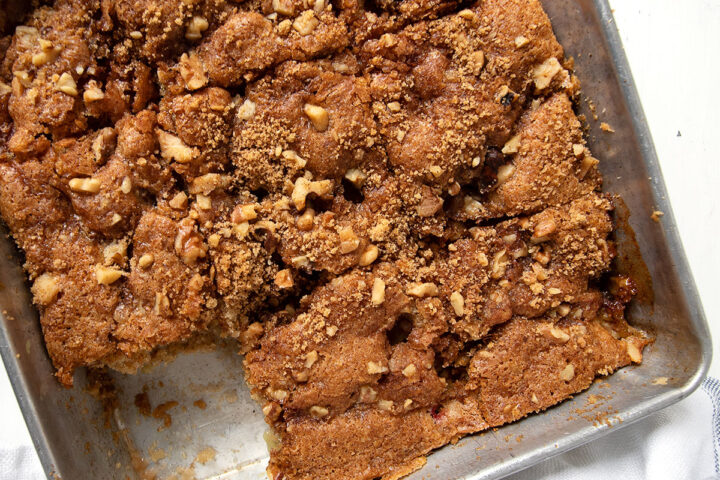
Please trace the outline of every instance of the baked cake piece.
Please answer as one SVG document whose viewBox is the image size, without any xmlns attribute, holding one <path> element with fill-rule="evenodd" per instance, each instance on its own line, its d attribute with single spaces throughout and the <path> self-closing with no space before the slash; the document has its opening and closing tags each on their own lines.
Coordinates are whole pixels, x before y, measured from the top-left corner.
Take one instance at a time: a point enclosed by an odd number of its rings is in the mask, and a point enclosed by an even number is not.
<svg viewBox="0 0 720 480">
<path fill-rule="evenodd" d="M 641 360 L 648 337 L 626 323 L 623 310 L 634 294 L 633 280 L 613 274 L 613 198 L 600 192 L 602 179 L 573 108 L 580 86 L 538 0 L 274 0 L 224 1 L 57 0 L 32 12 L 13 34 L 0 39 L 4 53 L 0 67 L 0 213 L 22 253 L 49 354 L 61 383 L 70 387 L 76 367 L 108 367 L 131 373 L 163 349 L 201 339 L 235 339 L 245 359 L 247 379 L 274 434 L 268 473 L 272 479 L 395 479 L 423 466 L 425 454 L 458 438 L 537 413 L 588 387 L 596 377 Z"/>
</svg>

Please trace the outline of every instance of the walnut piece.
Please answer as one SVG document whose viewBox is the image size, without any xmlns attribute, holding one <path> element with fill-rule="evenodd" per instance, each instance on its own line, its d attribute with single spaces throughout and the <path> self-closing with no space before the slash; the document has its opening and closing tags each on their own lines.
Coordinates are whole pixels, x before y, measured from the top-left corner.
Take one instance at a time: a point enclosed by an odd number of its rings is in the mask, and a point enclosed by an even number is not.
<svg viewBox="0 0 720 480">
<path fill-rule="evenodd" d="M 202 33 L 208 29 L 209 25 L 208 21 L 204 18 L 199 16 L 193 16 L 188 25 L 185 34 L 185 38 L 192 41 L 198 40 L 202 38 Z"/>
<path fill-rule="evenodd" d="M 367 370 L 368 374 L 374 375 L 375 374 L 380 374 L 388 372 L 388 367 L 384 366 L 380 363 L 379 363 L 371 361 L 367 363 Z"/>
<path fill-rule="evenodd" d="M 246 99 L 243 103 L 237 110 L 237 115 L 240 119 L 248 121 L 254 117 L 256 110 L 256 103 L 248 99 Z"/>
<path fill-rule="evenodd" d="M 557 225 L 553 218 L 549 218 L 547 219 L 543 219 L 537 223 L 533 231 L 533 234 L 530 240 L 534 243 L 540 243 L 548 240 L 553 233 L 557 230 Z"/>
<path fill-rule="evenodd" d="M 507 182 L 511 176 L 515 173 L 516 167 L 511 163 L 500 166 L 497 173 L 497 185 L 499 186 Z"/>
<path fill-rule="evenodd" d="M 410 363 L 402 370 L 403 377 L 404 376 L 409 378 L 412 377 L 417 373 L 417 369 L 414 364 Z"/>
<path fill-rule="evenodd" d="M 100 191 L 101 184 L 100 180 L 93 178 L 74 178 L 70 180 L 68 184 L 71 190 L 76 192 L 83 193 L 92 193 L 94 194 Z"/>
<path fill-rule="evenodd" d="M 305 114 L 309 119 L 317 131 L 322 132 L 326 131 L 328 127 L 329 123 L 329 115 L 325 108 L 315 105 L 307 103 L 304 106 L 303 110 Z"/>
<path fill-rule="evenodd" d="M 154 261 L 154 256 L 151 254 L 144 254 L 139 258 L 138 262 L 138 266 L 143 269 L 145 269 L 152 265 Z"/>
<path fill-rule="evenodd" d="M 298 211 L 302 211 L 305 207 L 307 197 L 311 192 L 321 197 L 329 194 L 332 190 L 333 184 L 332 180 L 311 181 L 303 177 L 299 177 L 295 183 L 291 198 Z"/>
<path fill-rule="evenodd" d="M 102 265 L 96 265 L 95 270 L 96 277 L 98 284 L 106 285 L 110 285 L 119 279 L 123 275 L 122 271 L 116 268 L 110 267 L 106 267 Z"/>
<path fill-rule="evenodd" d="M 274 282 L 280 289 L 284 289 L 291 288 L 294 284 L 292 273 L 290 269 L 282 269 L 275 275 Z"/>
<path fill-rule="evenodd" d="M 350 253 L 358 249 L 360 244 L 360 240 L 355 234 L 351 228 L 345 228 L 339 232 L 340 244 L 340 248 L 339 246 L 340 253 L 345 254 Z"/>
<path fill-rule="evenodd" d="M 304 36 L 308 35 L 313 32 L 319 23 L 319 20 L 317 19 L 313 10 L 306 10 L 300 15 L 296 18 L 292 25 L 293 29 L 295 29 L 300 35 Z"/>
<path fill-rule="evenodd" d="M 358 262 L 359 266 L 367 266 L 371 264 L 378 258 L 379 254 L 379 250 L 377 246 L 370 244 L 372 245 L 368 245 L 361 255 Z"/>
<path fill-rule="evenodd" d="M 310 411 L 311 415 L 318 418 L 321 418 L 328 415 L 329 411 L 327 408 L 319 406 L 311 406 Z"/>
<path fill-rule="evenodd" d="M 48 273 L 44 273 L 37 277 L 33 283 L 31 290 L 37 303 L 41 305 L 46 306 L 54 302 L 60 291 L 60 284 L 57 277 L 55 275 Z"/>
<path fill-rule="evenodd" d="M 272 7 L 274 11 L 282 15 L 288 16 L 292 16 L 294 13 L 294 9 L 293 0 L 272 0 Z"/>
<path fill-rule="evenodd" d="M 77 96 L 78 92 L 76 83 L 73 77 L 69 73 L 65 72 L 58 79 L 55 86 L 56 90 L 60 91 L 63 93 L 73 96 Z"/>
<path fill-rule="evenodd" d="M 536 89 L 539 91 L 543 90 L 549 86 L 552 80 L 562 69 L 562 67 L 556 57 L 550 57 L 541 64 L 534 68 L 532 74 Z"/>
<path fill-rule="evenodd" d="M 158 141 L 160 145 L 161 155 L 165 160 L 174 160 L 179 163 L 190 163 L 198 154 L 197 150 L 186 145 L 179 137 L 157 128 Z"/>
<path fill-rule="evenodd" d="M 371 301 L 373 305 L 380 305 L 384 302 L 385 298 L 385 290 L 386 284 L 382 279 L 376 278 L 373 283 L 371 295 Z"/>
<path fill-rule="evenodd" d="M 575 374 L 574 366 L 572 364 L 568 364 L 560 373 L 559 376 L 561 380 L 568 382 L 572 380 L 574 378 Z"/>
<path fill-rule="evenodd" d="M 520 135 L 518 134 L 511 138 L 507 141 L 502 149 L 502 153 L 506 155 L 511 154 L 517 153 L 519 151 L 520 143 Z"/>
<path fill-rule="evenodd" d="M 420 298 L 430 297 L 434 297 L 438 295 L 439 291 L 437 285 L 433 283 L 415 283 L 411 284 L 407 291 L 408 295 Z"/>
<path fill-rule="evenodd" d="M 186 87 L 190 90 L 196 90 L 205 86 L 208 81 L 204 68 L 199 57 L 193 52 L 189 54 L 183 53 L 180 59 L 179 68 L 181 77 L 185 83 Z"/>
<path fill-rule="evenodd" d="M 464 297 L 458 292 L 453 292 L 450 296 L 450 302 L 456 315 L 459 316 L 464 316 Z"/>
</svg>

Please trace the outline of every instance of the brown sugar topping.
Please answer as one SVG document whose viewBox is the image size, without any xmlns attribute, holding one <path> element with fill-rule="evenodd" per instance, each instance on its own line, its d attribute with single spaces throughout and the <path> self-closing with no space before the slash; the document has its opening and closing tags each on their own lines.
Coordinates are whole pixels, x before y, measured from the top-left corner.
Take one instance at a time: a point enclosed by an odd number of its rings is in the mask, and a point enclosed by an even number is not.
<svg viewBox="0 0 720 480">
<path fill-rule="evenodd" d="M 50 358 L 63 385 L 71 385 L 75 368 L 86 366 L 136 370 L 161 349 L 204 335 L 236 340 L 245 359 L 248 380 L 273 430 L 269 474 L 288 479 L 388 478 L 421 467 L 428 452 L 455 439 L 539 412 L 588 387 L 595 377 L 641 361 L 647 336 L 626 324 L 622 311 L 632 294 L 601 287 L 614 257 L 612 198 L 600 192 L 602 178 L 573 107 L 580 86 L 538 0 L 415 0 L 362 2 L 314 0 L 57 2 L 30 15 L 26 24 L 0 41 L 6 48 L 0 64 L 0 213 L 24 255 Z M 169 425 L 172 402 L 158 406 L 152 414 Z"/>
</svg>

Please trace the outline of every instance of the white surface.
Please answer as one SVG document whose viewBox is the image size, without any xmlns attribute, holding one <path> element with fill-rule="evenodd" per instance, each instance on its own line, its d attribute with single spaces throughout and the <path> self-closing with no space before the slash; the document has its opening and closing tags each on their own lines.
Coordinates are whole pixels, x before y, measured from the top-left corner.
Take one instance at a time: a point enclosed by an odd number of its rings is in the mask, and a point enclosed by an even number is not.
<svg viewBox="0 0 720 480">
<path fill-rule="evenodd" d="M 720 341 L 720 295 L 716 291 L 715 272 L 720 272 L 720 250 L 714 249 L 720 229 L 719 195 L 720 181 L 719 127 L 720 97 L 716 91 L 720 70 L 720 0 L 611 0 L 615 15 L 655 143 L 680 231 L 714 337 Z M 703 428 L 709 429 L 709 406 L 703 392 L 698 392 L 689 399 L 636 425 L 622 430 L 604 439 L 560 457 L 515 478 L 579 478 L 607 478 L 611 476 L 591 476 L 590 469 L 599 474 L 606 459 L 619 454 L 629 461 L 634 454 L 645 460 L 645 464 L 633 463 L 612 474 L 622 473 L 623 479 L 697 479 L 706 476 L 706 461 L 711 454 L 711 445 L 701 440 L 710 438 Z M 0 480 L 38 479 L 41 475 L 28 434 L 3 369 L 0 376 Z M 720 377 L 720 356 L 716 346 L 716 360 L 711 367 L 711 376 Z M 24 445 L 17 456 L 7 450 L 8 445 Z M 20 477 L 16 472 L 21 465 L 28 474 Z M 667 458 L 673 459 L 672 466 L 666 463 Z"/>
<path fill-rule="evenodd" d="M 720 0 L 610 0 L 616 20 L 654 140 L 676 220 L 713 335 L 715 359 L 711 366 L 710 375 L 720 379 L 720 358 L 718 346 L 720 339 L 720 296 L 717 291 L 720 268 L 720 249 L 715 249 L 720 226 L 720 150 L 718 146 L 720 99 L 716 91 L 720 72 Z"/>
</svg>

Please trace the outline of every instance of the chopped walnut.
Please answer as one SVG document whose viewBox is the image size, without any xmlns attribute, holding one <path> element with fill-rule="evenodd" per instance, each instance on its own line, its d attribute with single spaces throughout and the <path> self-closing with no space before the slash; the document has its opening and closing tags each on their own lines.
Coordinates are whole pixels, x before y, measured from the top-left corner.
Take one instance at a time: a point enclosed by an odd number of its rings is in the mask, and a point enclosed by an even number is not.
<svg viewBox="0 0 720 480">
<path fill-rule="evenodd" d="M 174 160 L 179 163 L 190 163 L 198 154 L 197 150 L 186 145 L 179 137 L 157 128 L 158 141 L 160 145 L 161 155 L 165 160 Z"/>
<path fill-rule="evenodd" d="M 468 9 L 464 9 L 459 12 L 458 11 L 458 16 L 466 20 L 474 21 L 477 19 L 477 15 L 472 10 Z"/>
<path fill-rule="evenodd" d="M 253 118 L 256 112 L 256 103 L 248 99 L 246 99 L 243 103 L 237 110 L 237 115 L 239 119 L 245 120 L 249 120 Z"/>
<path fill-rule="evenodd" d="M 306 268 L 310 266 L 310 262 L 309 259 L 306 255 L 299 255 L 301 256 L 296 256 L 291 259 L 291 263 L 297 268 L 302 267 Z"/>
<path fill-rule="evenodd" d="M 382 410 L 384 410 L 388 411 L 392 409 L 394 404 L 394 402 L 393 401 L 385 400 L 379 400 L 378 403 L 378 407 Z"/>
<path fill-rule="evenodd" d="M 138 266 L 143 269 L 146 269 L 152 265 L 154 261 L 154 256 L 151 254 L 144 254 L 139 258 L 138 262 Z"/>
<path fill-rule="evenodd" d="M 282 15 L 288 16 L 292 16 L 294 13 L 294 9 L 293 0 L 272 0 L 272 7 L 274 11 Z"/>
<path fill-rule="evenodd" d="M 524 36 L 520 36 L 516 37 L 514 41 L 517 48 L 521 48 L 529 43 L 529 39 Z"/>
<path fill-rule="evenodd" d="M 319 406 L 311 406 L 310 411 L 311 415 L 315 417 L 320 418 L 324 417 L 328 415 L 329 411 L 327 408 Z"/>
<path fill-rule="evenodd" d="M 360 244 L 360 240 L 350 227 L 344 229 L 339 232 L 340 245 L 339 249 L 341 254 L 345 254 L 350 253 L 358 249 Z"/>
<path fill-rule="evenodd" d="M 32 79 L 29 74 L 25 71 L 13 71 L 13 77 L 24 87 L 29 89 L 32 85 Z"/>
<path fill-rule="evenodd" d="M 199 57 L 193 52 L 189 55 L 186 53 L 182 54 L 179 65 L 180 75 L 189 90 L 196 90 L 205 86 L 208 81 L 204 68 Z"/>
<path fill-rule="evenodd" d="M 368 403 L 374 402 L 377 398 L 377 393 L 374 389 L 369 386 L 360 386 L 359 402 Z"/>
<path fill-rule="evenodd" d="M 470 55 L 470 65 L 472 66 L 472 70 L 474 75 L 479 75 L 482 71 L 482 70 L 485 65 L 485 57 L 484 52 L 478 50 L 474 52 Z"/>
<path fill-rule="evenodd" d="M 291 198 L 296 208 L 300 211 L 304 209 L 306 205 L 306 201 L 307 197 L 310 193 L 314 193 L 319 196 L 327 196 L 332 190 L 333 184 L 332 180 L 312 181 L 300 176 L 296 181 L 291 196 Z"/>
<path fill-rule="evenodd" d="M 501 166 L 498 170 L 497 175 L 497 185 L 501 185 L 507 182 L 511 176 L 515 173 L 516 167 L 512 163 L 506 164 Z"/>
<path fill-rule="evenodd" d="M 334 325 L 331 325 L 326 327 L 326 332 L 329 337 L 334 337 L 338 330 L 338 327 Z"/>
<path fill-rule="evenodd" d="M 71 190 L 76 192 L 83 193 L 90 193 L 94 194 L 100 191 L 101 184 L 100 180 L 93 178 L 74 178 L 69 180 L 68 184 Z"/>
<path fill-rule="evenodd" d="M 203 243 L 202 238 L 194 229 L 193 221 L 189 219 L 183 219 L 180 223 L 174 243 L 174 247 L 176 252 L 186 265 L 194 265 L 198 258 L 204 258 L 206 254 L 207 248 Z"/>
<path fill-rule="evenodd" d="M 507 141 L 502 149 L 502 153 L 506 155 L 511 154 L 517 153 L 519 151 L 520 143 L 520 135 L 518 134 L 511 138 Z"/>
<path fill-rule="evenodd" d="M 98 284 L 106 285 L 110 285 L 119 279 L 123 275 L 122 271 L 116 268 L 110 267 L 106 267 L 102 265 L 96 265 L 95 270 L 96 277 Z"/>
<path fill-rule="evenodd" d="M 348 170 L 345 175 L 345 178 L 352 183 L 355 187 L 360 188 L 364 183 L 367 178 L 367 175 L 359 169 L 354 168 Z"/>
<path fill-rule="evenodd" d="M 193 16 L 188 25 L 185 34 L 185 38 L 192 41 L 198 40 L 202 38 L 202 33 L 208 29 L 209 25 L 208 21 L 204 18 L 199 16 Z"/>
<path fill-rule="evenodd" d="M 377 246 L 370 244 L 372 245 L 368 245 L 361 255 L 358 262 L 359 266 L 367 266 L 373 263 L 377 259 L 379 254 L 379 250 Z"/>
<path fill-rule="evenodd" d="M 196 197 L 196 203 L 198 207 L 202 210 L 208 210 L 212 209 L 212 203 L 211 198 L 207 196 L 202 194 L 197 194 Z"/>
<path fill-rule="evenodd" d="M 189 186 L 188 189 L 189 193 L 194 194 L 200 193 L 208 196 L 213 191 L 225 189 L 230 185 L 231 179 L 228 175 L 224 175 L 216 173 L 207 173 L 207 174 L 196 177 Z"/>
<path fill-rule="evenodd" d="M 303 214 L 298 217 L 296 221 L 297 228 L 302 231 L 309 231 L 313 229 L 314 223 L 315 213 L 312 208 L 307 208 L 303 213 Z"/>
<path fill-rule="evenodd" d="M 487 255 L 483 252 L 479 252 L 477 255 L 477 259 L 479 264 L 484 267 L 488 265 L 489 265 L 489 260 L 488 262 Z"/>
<path fill-rule="evenodd" d="M 508 257 L 506 249 L 503 249 L 494 255 L 492 267 L 491 277 L 494 279 L 498 279 L 504 275 L 507 266 L 509 262 L 509 257 Z"/>
<path fill-rule="evenodd" d="M 385 299 L 385 290 L 386 284 L 382 279 L 376 278 L 373 283 L 371 295 L 371 301 L 373 305 L 379 305 L 383 303 Z"/>
<path fill-rule="evenodd" d="M 317 361 L 319 357 L 319 356 L 316 350 L 314 350 L 306 354 L 305 359 L 305 368 L 312 368 L 313 366 Z"/>
<path fill-rule="evenodd" d="M 127 260 L 127 242 L 123 240 L 119 240 L 109 244 L 103 249 L 104 265 L 107 266 L 114 265 L 124 266 Z"/>
<path fill-rule="evenodd" d="M 560 329 L 555 327 L 551 327 L 549 330 L 549 334 L 555 339 L 560 341 L 561 343 L 565 343 L 570 340 L 570 335 L 564 331 Z"/>
<path fill-rule="evenodd" d="M 66 94 L 73 96 L 77 96 L 78 92 L 76 83 L 73 77 L 69 73 L 65 72 L 57 79 L 55 89 Z"/>
<path fill-rule="evenodd" d="M 533 243 L 540 243 L 548 240 L 552 234 L 556 232 L 557 228 L 556 222 L 551 218 L 547 218 L 540 221 L 535 225 L 531 239 Z"/>
<path fill-rule="evenodd" d="M 39 39 L 38 42 L 40 44 L 41 50 L 40 52 L 32 56 L 31 61 L 33 65 L 39 67 L 48 63 L 50 63 L 56 60 L 62 50 L 61 46 L 54 46 L 52 42 L 44 39 Z"/>
<path fill-rule="evenodd" d="M 626 347 L 628 355 L 633 363 L 642 363 L 642 353 L 640 349 L 633 343 L 627 341 L 627 347 Z"/>
<path fill-rule="evenodd" d="M 328 127 L 329 123 L 329 115 L 327 111 L 322 107 L 316 105 L 310 104 L 305 104 L 303 110 L 305 114 L 313 125 L 316 130 L 322 132 L 326 131 Z"/>
<path fill-rule="evenodd" d="M 549 57 L 546 61 L 534 68 L 532 74 L 536 89 L 539 91 L 543 90 L 549 86 L 552 80 L 562 69 L 562 67 L 556 57 Z"/>
<path fill-rule="evenodd" d="M 257 204 L 238 204 L 234 209 L 231 214 L 231 222 L 237 224 L 254 220 L 258 217 L 256 212 Z"/>
<path fill-rule="evenodd" d="M 582 180 L 592 168 L 599 164 L 599 160 L 589 155 L 588 155 L 583 158 L 580 167 L 579 176 Z"/>
<path fill-rule="evenodd" d="M 456 315 L 460 317 L 464 315 L 464 297 L 458 292 L 453 292 L 450 296 L 450 302 Z"/>
<path fill-rule="evenodd" d="M 567 364 L 565 368 L 560 372 L 559 376 L 561 380 L 568 382 L 570 381 L 574 378 L 575 374 L 574 366 L 571 364 Z"/>
<path fill-rule="evenodd" d="M 279 390 L 268 389 L 269 390 L 268 392 L 270 396 L 271 397 L 278 401 L 282 403 L 289 395 L 289 394 L 286 390 L 278 389 Z"/>
<path fill-rule="evenodd" d="M 43 273 L 34 280 L 31 290 L 37 303 L 41 305 L 46 306 L 55 301 L 60 291 L 60 284 L 57 277 L 55 275 L 48 273 Z"/>
<path fill-rule="evenodd" d="M 188 198 L 186 192 L 179 192 L 170 199 L 168 203 L 171 208 L 179 210 L 184 209 L 187 205 Z"/>
<path fill-rule="evenodd" d="M 417 373 L 417 369 L 414 364 L 410 363 L 402 370 L 403 377 L 404 376 L 409 378 L 412 377 Z"/>
<path fill-rule="evenodd" d="M 281 154 L 284 159 L 287 160 L 293 161 L 296 166 L 300 168 L 304 168 L 307 162 L 293 150 L 284 150 Z"/>
<path fill-rule="evenodd" d="M 584 145 L 580 144 L 573 144 L 573 154 L 577 157 L 581 157 L 585 154 L 585 149 Z"/>
<path fill-rule="evenodd" d="M 313 9 L 316 14 L 321 14 L 326 8 L 328 4 L 329 0 L 314 0 Z"/>
<path fill-rule="evenodd" d="M 367 363 L 367 372 L 372 375 L 375 374 L 380 374 L 388 372 L 388 368 L 379 363 L 371 361 Z"/>
<path fill-rule="evenodd" d="M 436 284 L 432 283 L 415 283 L 411 284 L 407 291 L 408 295 L 420 298 L 430 297 L 434 297 L 439 294 L 439 290 Z"/>
<path fill-rule="evenodd" d="M 313 10 L 306 10 L 300 15 L 295 19 L 292 26 L 300 35 L 305 36 L 310 34 L 316 28 L 320 21 L 317 19 Z"/>
<path fill-rule="evenodd" d="M 113 128 L 108 127 L 99 131 L 92 143 L 91 148 L 96 163 L 101 164 L 111 155 L 115 147 L 117 134 Z"/>
<path fill-rule="evenodd" d="M 396 101 L 392 101 L 394 102 L 389 102 L 387 105 L 388 110 L 389 110 L 394 113 L 397 113 L 401 111 L 401 104 Z"/>
<path fill-rule="evenodd" d="M 120 191 L 125 194 L 129 194 L 132 190 L 132 180 L 128 176 L 124 177 L 122 183 L 121 181 Z"/>
<path fill-rule="evenodd" d="M 292 273 L 290 269 L 282 269 L 275 275 L 274 282 L 278 288 L 283 289 L 291 288 L 294 284 Z"/>
</svg>

